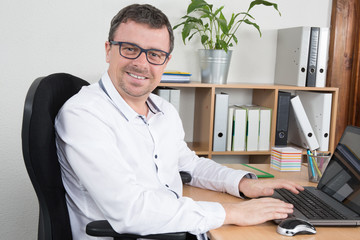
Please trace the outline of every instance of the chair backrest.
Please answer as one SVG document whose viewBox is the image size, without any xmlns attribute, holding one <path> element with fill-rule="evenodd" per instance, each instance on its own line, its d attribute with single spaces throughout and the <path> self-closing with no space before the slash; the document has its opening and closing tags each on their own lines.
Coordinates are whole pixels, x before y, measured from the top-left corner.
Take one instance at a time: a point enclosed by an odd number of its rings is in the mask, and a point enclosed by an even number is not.
<svg viewBox="0 0 360 240">
<path fill-rule="evenodd" d="M 89 85 L 89 83 L 77 77 L 63 73 L 57 73 L 45 77 L 37 78 L 32 84 L 29 89 L 25 100 L 22 129 L 22 142 L 23 156 L 28 173 L 36 193 L 40 207 L 38 240 L 72 240 L 70 222 L 65 197 L 65 191 L 61 177 L 61 173 L 56 150 L 54 120 L 59 110 L 66 101 L 80 90 L 82 86 Z"/>
</svg>

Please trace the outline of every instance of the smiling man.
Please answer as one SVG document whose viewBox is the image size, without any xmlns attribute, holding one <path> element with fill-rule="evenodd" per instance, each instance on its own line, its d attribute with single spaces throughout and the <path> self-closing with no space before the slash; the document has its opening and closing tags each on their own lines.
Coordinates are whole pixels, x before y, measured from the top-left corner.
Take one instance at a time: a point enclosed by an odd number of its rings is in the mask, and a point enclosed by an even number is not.
<svg viewBox="0 0 360 240">
<path fill-rule="evenodd" d="M 165 25 L 158 28 L 149 27 L 148 23 L 138 23 L 130 19 L 125 22 L 120 24 L 117 29 L 106 44 L 106 59 L 109 64 L 108 74 L 114 86 L 124 100 L 137 112 L 143 115 L 147 114 L 148 109 L 145 103 L 150 93 L 156 88 L 160 81 L 165 68 L 171 57 L 169 54 L 170 50 L 170 36 Z"/>
<path fill-rule="evenodd" d="M 105 44 L 106 60 L 109 66 L 99 82 L 82 88 L 80 92 L 67 101 L 59 112 L 55 124 L 57 135 L 57 147 L 74 239 L 93 239 L 85 234 L 85 225 L 94 220 L 107 219 L 115 231 L 143 234 L 184 231 L 199 235 L 225 224 L 236 224 L 242 226 L 262 223 L 269 220 L 284 218 L 293 211 L 292 205 L 270 198 L 255 199 L 239 203 L 229 203 L 225 204 L 195 201 L 182 195 L 182 184 L 179 171 L 189 172 L 192 176 L 191 185 L 231 194 L 238 197 L 242 194 L 249 197 L 272 196 L 274 188 L 286 188 L 296 193 L 303 188 L 295 183 L 281 180 L 259 181 L 254 174 L 243 171 L 230 169 L 220 165 L 209 159 L 199 157 L 188 148 L 184 140 L 184 133 L 180 117 L 175 109 L 170 103 L 151 93 L 160 82 L 162 73 L 170 59 L 174 44 L 174 39 L 171 26 L 166 16 L 159 10 L 149 5 L 134 4 L 122 9 L 112 20 L 108 40 Z"/>
</svg>

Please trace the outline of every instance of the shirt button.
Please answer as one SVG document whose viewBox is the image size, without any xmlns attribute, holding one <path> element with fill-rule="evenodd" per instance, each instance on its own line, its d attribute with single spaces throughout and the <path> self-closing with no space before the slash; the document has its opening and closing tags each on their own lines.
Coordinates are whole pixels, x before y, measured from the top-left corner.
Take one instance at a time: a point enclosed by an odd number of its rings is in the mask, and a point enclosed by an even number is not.
<svg viewBox="0 0 360 240">
<path fill-rule="evenodd" d="M 156 153 L 154 157 L 155 157 L 156 160 L 158 157 L 158 155 Z"/>
<path fill-rule="evenodd" d="M 169 188 L 169 185 L 167 184 L 164 185 L 168 188 Z"/>
</svg>

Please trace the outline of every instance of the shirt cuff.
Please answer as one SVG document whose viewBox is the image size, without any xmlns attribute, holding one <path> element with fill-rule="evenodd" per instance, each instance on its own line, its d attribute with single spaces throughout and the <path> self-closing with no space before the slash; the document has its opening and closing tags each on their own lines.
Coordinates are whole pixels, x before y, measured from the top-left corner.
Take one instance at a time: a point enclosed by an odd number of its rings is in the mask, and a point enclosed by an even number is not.
<svg viewBox="0 0 360 240">
<path fill-rule="evenodd" d="M 255 174 L 248 172 L 240 170 L 235 170 L 228 174 L 226 180 L 225 184 L 225 188 L 227 193 L 237 197 L 242 197 L 239 191 L 239 182 L 240 182 L 242 178 L 246 177 L 247 178 L 253 179 L 257 179 L 257 177 Z"/>
<path fill-rule="evenodd" d="M 196 235 L 208 232 L 209 230 L 218 228 L 222 226 L 225 220 L 226 214 L 225 210 L 221 204 L 216 202 L 198 201 L 197 200 L 197 204 L 201 207 L 203 213 L 206 220 L 201 223 L 203 224 L 199 224 L 196 231 L 190 231 L 190 233 Z"/>
</svg>

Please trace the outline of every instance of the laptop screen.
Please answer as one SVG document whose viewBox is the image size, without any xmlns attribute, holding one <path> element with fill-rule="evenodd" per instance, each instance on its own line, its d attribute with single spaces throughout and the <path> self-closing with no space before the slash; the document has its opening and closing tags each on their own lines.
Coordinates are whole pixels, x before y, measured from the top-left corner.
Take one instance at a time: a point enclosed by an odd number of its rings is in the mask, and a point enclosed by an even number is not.
<svg viewBox="0 0 360 240">
<path fill-rule="evenodd" d="M 348 126 L 345 130 L 338 145 L 337 146 L 333 155 L 317 187 L 319 189 L 341 202 L 349 208 L 360 214 L 360 128 Z"/>
</svg>

